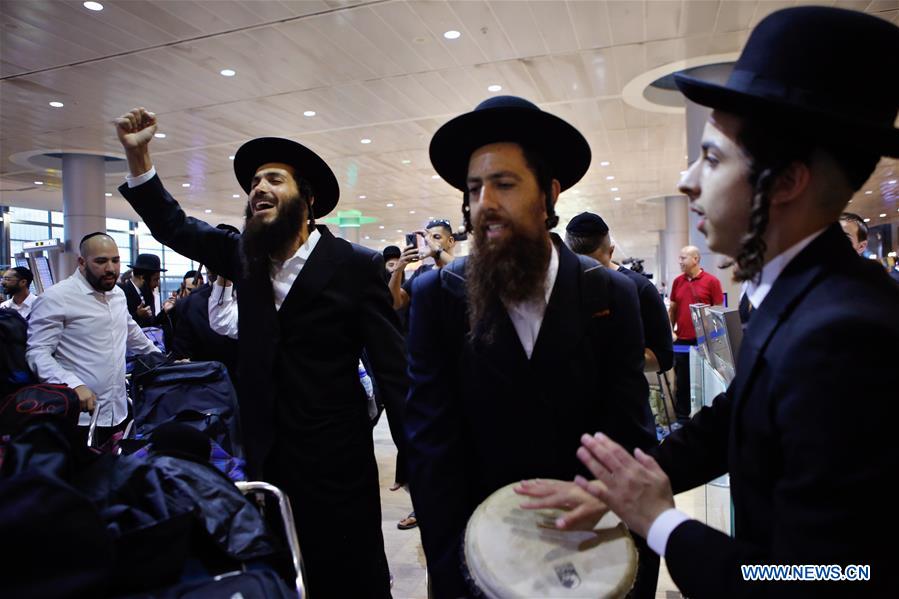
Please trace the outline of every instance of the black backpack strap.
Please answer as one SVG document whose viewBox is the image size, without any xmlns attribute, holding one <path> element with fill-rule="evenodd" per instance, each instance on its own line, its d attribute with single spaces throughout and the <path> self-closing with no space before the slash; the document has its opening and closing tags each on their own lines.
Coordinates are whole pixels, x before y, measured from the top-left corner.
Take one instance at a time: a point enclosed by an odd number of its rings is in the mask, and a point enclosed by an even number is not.
<svg viewBox="0 0 899 599">
<path fill-rule="evenodd" d="M 608 271 L 598 262 L 582 255 L 578 255 L 582 273 L 581 291 L 582 297 L 582 302 L 587 320 L 597 316 L 605 315 L 609 313 L 611 301 L 610 294 L 610 277 Z"/>
</svg>

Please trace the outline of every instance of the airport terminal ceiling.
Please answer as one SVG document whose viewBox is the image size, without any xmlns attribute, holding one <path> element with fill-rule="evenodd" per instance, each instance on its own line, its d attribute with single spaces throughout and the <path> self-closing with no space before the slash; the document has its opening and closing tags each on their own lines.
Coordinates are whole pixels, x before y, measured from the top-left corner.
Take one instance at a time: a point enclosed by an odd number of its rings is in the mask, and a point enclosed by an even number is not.
<svg viewBox="0 0 899 599">
<path fill-rule="evenodd" d="M 618 243 L 630 255 L 654 256 L 664 222 L 664 207 L 647 199 L 673 194 L 680 173 L 686 166 L 685 110 L 652 102 L 642 92 L 659 74 L 698 64 L 713 64 L 740 51 L 751 27 L 771 11 L 799 2 L 711 1 L 425 1 L 373 0 L 136 1 L 3 0 L 0 13 L 0 204 L 59 210 L 63 204 L 60 173 L 53 168 L 52 153 L 77 151 L 121 157 L 110 120 L 137 105 L 157 112 L 162 135 L 150 145 L 160 176 L 190 214 L 214 222 L 240 223 L 245 198 L 233 175 L 230 158 L 242 142 L 257 136 L 274 135 L 296 139 L 318 151 L 333 167 L 343 190 L 339 210 L 357 210 L 376 221 L 362 226 L 359 241 L 375 248 L 398 242 L 434 215 L 459 222 L 461 198 L 430 166 L 427 150 L 431 136 L 442 123 L 494 94 L 522 95 L 574 124 L 585 134 L 593 150 L 592 168 L 581 182 L 560 198 L 558 209 L 563 224 L 583 209 L 598 212 L 608 220 Z M 884 159 L 849 208 L 876 223 L 899 222 L 899 163 Z M 105 181 L 109 217 L 136 218 L 116 191 L 125 171 L 113 162 Z M 816 2 L 867 11 L 899 25 L 899 0 Z M 896 77 L 899 58 L 882 56 L 885 77 Z"/>
</svg>

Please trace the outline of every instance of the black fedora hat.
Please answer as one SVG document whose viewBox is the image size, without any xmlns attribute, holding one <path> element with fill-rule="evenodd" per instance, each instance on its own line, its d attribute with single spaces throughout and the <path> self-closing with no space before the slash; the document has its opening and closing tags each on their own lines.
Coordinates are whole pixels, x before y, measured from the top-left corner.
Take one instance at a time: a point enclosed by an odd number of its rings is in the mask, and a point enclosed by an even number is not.
<svg viewBox="0 0 899 599">
<path fill-rule="evenodd" d="M 675 74 L 676 85 L 689 99 L 701 105 L 740 115 L 758 115 L 775 118 L 805 130 L 824 141 L 835 140 L 881 155 L 899 157 L 899 130 L 893 126 L 899 109 L 899 81 L 895 62 L 899 54 L 899 28 L 884 20 L 865 13 L 835 8 L 808 6 L 784 9 L 771 13 L 754 28 L 726 84 L 721 85 L 681 74 Z"/>
<path fill-rule="evenodd" d="M 480 103 L 473 111 L 454 118 L 440 127 L 431 140 L 429 152 L 432 164 L 439 175 L 453 187 L 465 191 L 469 161 L 473 152 L 484 145 L 500 142 L 517 142 L 539 149 L 545 149 L 543 156 L 550 164 L 554 178 L 559 180 L 562 191 L 576 184 L 586 172 L 591 160 L 591 151 L 588 143 L 580 132 L 561 118 L 541 110 L 528 100 L 513 96 L 497 96 Z"/>
<path fill-rule="evenodd" d="M 324 216 L 333 210 L 339 200 L 339 186 L 336 177 L 324 160 L 313 151 L 298 143 L 284 138 L 264 137 L 251 140 L 243 144 L 235 154 L 234 169 L 237 180 L 246 193 L 250 192 L 252 180 L 259 167 L 265 164 L 277 162 L 287 164 L 293 167 L 296 175 L 308 181 L 312 186 L 314 197 L 313 211 L 316 218 Z"/>
<path fill-rule="evenodd" d="M 161 267 L 161 262 L 159 256 L 152 254 L 139 254 L 134 264 L 129 264 L 128 267 L 132 269 L 136 269 L 157 272 L 165 272 L 168 270 Z"/>
</svg>

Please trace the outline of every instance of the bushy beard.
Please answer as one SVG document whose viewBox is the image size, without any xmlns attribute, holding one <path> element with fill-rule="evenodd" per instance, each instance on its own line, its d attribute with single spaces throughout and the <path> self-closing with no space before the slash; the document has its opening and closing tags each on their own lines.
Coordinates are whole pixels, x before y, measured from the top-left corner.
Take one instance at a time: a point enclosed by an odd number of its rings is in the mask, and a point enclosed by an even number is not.
<svg viewBox="0 0 899 599">
<path fill-rule="evenodd" d="M 494 341 L 497 325 L 504 309 L 504 304 L 515 304 L 545 298 L 546 274 L 551 254 L 551 247 L 546 233 L 533 237 L 515 228 L 514 224 L 506 222 L 511 234 L 499 241 L 488 240 L 484 219 L 480 218 L 473 228 L 474 244 L 466 268 L 468 311 L 470 330 L 469 335 L 472 340 L 489 344 Z"/>
<path fill-rule="evenodd" d="M 253 216 L 248 208 L 240 245 L 241 257 L 245 271 L 249 277 L 253 278 L 258 276 L 271 277 L 273 270 L 272 257 L 282 256 L 299 235 L 306 217 L 306 203 L 298 195 L 279 202 L 275 219 L 270 222 L 264 221 L 261 216 Z"/>
</svg>

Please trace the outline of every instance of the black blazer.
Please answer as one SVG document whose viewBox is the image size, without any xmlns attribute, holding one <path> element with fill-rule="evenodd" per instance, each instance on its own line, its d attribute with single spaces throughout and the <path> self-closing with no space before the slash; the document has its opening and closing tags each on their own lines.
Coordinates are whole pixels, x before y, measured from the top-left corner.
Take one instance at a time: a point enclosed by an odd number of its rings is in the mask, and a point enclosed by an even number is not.
<svg viewBox="0 0 899 599">
<path fill-rule="evenodd" d="M 834 224 L 804 249 L 784 270 L 759 308 L 754 310 L 745 331 L 734 380 L 729 389 L 660 446 L 658 460 L 671 479 L 674 492 L 686 491 L 729 471 L 734 512 L 734 539 L 692 520 L 682 524 L 670 535 L 665 556 L 672 579 L 690 597 L 790 596 L 899 596 L 899 574 L 895 562 L 899 532 L 895 495 L 887 492 L 899 473 L 899 450 L 894 438 L 898 395 L 889 381 L 899 346 L 899 290 L 878 266 L 856 256 L 839 226 Z M 818 582 L 766 584 L 743 582 L 739 565 L 753 563 L 871 565 L 871 582 L 830 585 Z"/>
<path fill-rule="evenodd" d="M 156 326 L 155 318 L 140 318 L 137 314 L 137 309 L 142 302 L 149 304 L 154 300 L 151 297 L 148 303 L 130 280 L 124 283 L 119 285 L 125 294 L 127 303 L 127 308 L 129 313 L 138 325 L 142 327 L 147 327 Z"/>
<path fill-rule="evenodd" d="M 174 338 L 171 350 L 175 359 L 190 359 L 196 361 L 217 361 L 223 363 L 228 370 L 232 380 L 236 384 L 238 368 L 238 353 L 237 340 L 219 334 L 212 330 L 209 324 L 208 302 L 214 288 L 212 284 L 204 284 L 187 296 L 178 300 L 174 309 L 177 314 Z M 233 287 L 224 289 L 224 293 L 232 293 Z"/>
<path fill-rule="evenodd" d="M 318 468 L 325 467 L 330 456 L 348 457 L 371 449 L 371 430 L 366 407 L 366 396 L 358 376 L 358 360 L 365 346 L 396 439 L 402 440 L 402 417 L 407 387 L 403 345 L 389 291 L 383 279 L 383 259 L 379 253 L 334 237 L 325 226 L 318 227 L 321 237 L 281 307 L 276 310 L 269 276 L 247 277 L 240 266 L 239 235 L 216 228 L 186 215 L 156 177 L 144 184 L 133 188 L 123 185 L 119 189 L 160 242 L 235 282 L 239 311 L 239 392 L 244 439 L 250 476 L 259 476 L 268 454 L 276 443 Z"/>
<path fill-rule="evenodd" d="M 467 594 L 460 571 L 460 543 L 467 520 L 475 507 L 497 488 L 522 479 L 540 477 L 570 480 L 577 474 L 589 475 L 575 456 L 582 433 L 602 431 L 620 440 L 628 447 L 650 448 L 656 442 L 643 367 L 643 338 L 635 286 L 623 276 L 585 258 L 597 272 L 589 274 L 607 279 L 611 300 L 608 310 L 593 313 L 586 304 L 581 261 L 554 236 L 559 256 L 559 270 L 530 361 L 504 308 L 498 304 L 493 314 L 500 324 L 493 346 L 469 343 L 464 288 L 464 258 L 458 259 L 450 266 L 418 276 L 413 288 L 408 343 L 411 384 L 406 414 L 411 490 L 432 583 L 438 598 Z M 449 286 L 441 285 L 441 276 L 448 278 Z"/>
<path fill-rule="evenodd" d="M 621 265 L 617 271 L 628 277 L 636 285 L 640 306 L 641 319 L 643 324 L 646 347 L 654 353 L 659 364 L 659 371 L 664 372 L 672 368 L 674 359 L 672 332 L 669 316 L 661 296 L 654 284 L 645 276 Z"/>
</svg>

